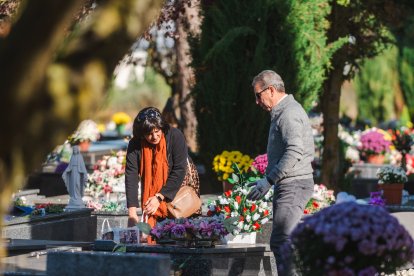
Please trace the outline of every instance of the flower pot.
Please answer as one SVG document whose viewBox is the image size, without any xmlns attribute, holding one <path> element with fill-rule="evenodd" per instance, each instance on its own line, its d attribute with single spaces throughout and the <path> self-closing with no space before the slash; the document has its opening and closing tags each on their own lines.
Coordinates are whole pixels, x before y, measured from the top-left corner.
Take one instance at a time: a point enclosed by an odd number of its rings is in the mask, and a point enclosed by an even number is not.
<svg viewBox="0 0 414 276">
<path fill-rule="evenodd" d="M 394 183 L 390 184 L 381 184 L 379 185 L 379 189 L 383 191 L 383 196 L 386 201 L 387 206 L 388 205 L 392 204 L 397 205 L 401 205 L 402 197 L 402 191 L 404 187 L 404 183 Z"/>
<path fill-rule="evenodd" d="M 89 149 L 90 145 L 90 141 L 81 141 L 83 142 L 79 142 L 78 147 L 79 145 L 79 150 L 82 152 L 87 152 Z"/>
<path fill-rule="evenodd" d="M 256 242 L 256 236 L 257 232 L 252 232 L 248 233 L 241 233 L 237 235 L 229 234 L 228 235 L 224 237 L 224 243 L 231 244 L 255 244 Z"/>
<path fill-rule="evenodd" d="M 223 188 L 223 192 L 226 192 L 233 189 L 233 185 L 226 181 L 222 181 Z"/>
<path fill-rule="evenodd" d="M 125 124 L 118 124 L 117 126 L 116 124 L 116 129 L 118 136 L 123 136 L 125 131 Z"/>
<path fill-rule="evenodd" d="M 385 155 L 381 155 L 379 154 L 377 155 L 368 155 L 367 158 L 367 162 L 371 164 L 376 164 L 381 165 L 379 164 L 384 164 Z"/>
</svg>

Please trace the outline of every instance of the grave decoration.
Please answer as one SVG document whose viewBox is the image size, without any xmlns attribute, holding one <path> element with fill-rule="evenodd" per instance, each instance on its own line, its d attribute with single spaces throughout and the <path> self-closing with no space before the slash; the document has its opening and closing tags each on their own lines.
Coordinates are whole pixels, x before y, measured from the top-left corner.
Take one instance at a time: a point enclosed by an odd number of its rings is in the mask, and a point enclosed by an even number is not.
<svg viewBox="0 0 414 276">
<path fill-rule="evenodd" d="M 163 244 L 174 243 L 186 247 L 211 247 L 220 242 L 221 239 L 229 233 L 233 227 L 232 224 L 232 219 L 228 220 L 224 220 L 224 216 L 205 217 L 188 218 L 166 219 L 158 223 L 151 229 L 149 224 L 142 222 L 137 224 L 138 228 L 145 234 L 149 235 L 159 244 Z"/>
<path fill-rule="evenodd" d="M 89 195 L 94 198 L 100 198 L 105 196 L 108 201 L 110 193 L 117 192 L 125 192 L 125 187 L 124 178 L 125 172 L 126 152 L 121 150 L 117 152 L 111 156 L 105 156 L 100 160 L 98 160 L 94 166 L 94 171 L 90 174 L 88 174 L 88 178 L 87 185 L 85 191 Z"/>
<path fill-rule="evenodd" d="M 248 186 L 249 183 L 253 183 L 260 179 L 254 169 L 247 173 L 242 172 L 236 164 L 232 164 L 234 172 L 229 180 L 234 184 L 233 189 L 225 192 L 215 200 L 208 203 L 208 211 L 207 215 L 212 216 L 222 214 L 226 218 L 235 218 L 235 221 L 233 222 L 234 228 L 231 232 L 233 235 L 237 235 L 241 233 L 248 233 L 261 231 L 263 225 L 270 220 L 272 209 L 268 203 L 272 201 L 273 193 L 273 189 L 270 189 L 263 199 L 253 201 L 246 198 L 252 188 Z"/>
<path fill-rule="evenodd" d="M 293 258 L 298 273 L 302 275 L 380 275 L 393 273 L 408 262 L 412 261 L 414 257 L 414 241 L 407 231 L 394 216 L 390 215 L 386 209 L 375 206 L 358 204 L 354 202 L 345 202 L 347 203 L 336 204 L 322 210 L 311 216 L 306 217 L 293 231 L 291 235 L 291 244 L 286 244 L 283 249 L 283 257 L 288 258 Z"/>
<path fill-rule="evenodd" d="M 316 183 L 314 186 L 314 190 L 313 194 L 311 198 L 307 204 L 304 211 L 304 214 L 312 214 L 317 212 L 324 208 L 325 208 L 333 204 L 335 201 L 334 191 L 332 190 L 328 190 L 326 186 L 322 184 L 317 185 Z"/>
</svg>

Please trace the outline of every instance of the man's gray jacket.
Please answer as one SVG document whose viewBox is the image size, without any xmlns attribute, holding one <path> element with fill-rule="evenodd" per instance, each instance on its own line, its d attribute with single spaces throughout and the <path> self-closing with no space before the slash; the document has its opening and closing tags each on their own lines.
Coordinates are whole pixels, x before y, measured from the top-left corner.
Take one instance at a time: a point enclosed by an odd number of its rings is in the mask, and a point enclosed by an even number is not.
<svg viewBox="0 0 414 276">
<path fill-rule="evenodd" d="M 274 183 L 284 182 L 296 179 L 308 179 L 313 177 L 312 174 L 313 170 L 311 164 L 314 158 L 314 142 L 311 128 L 308 116 L 300 104 L 296 101 L 292 95 L 287 95 L 282 101 L 272 108 L 271 113 L 271 123 L 269 133 L 267 149 L 268 161 L 266 172 L 267 177 Z"/>
</svg>

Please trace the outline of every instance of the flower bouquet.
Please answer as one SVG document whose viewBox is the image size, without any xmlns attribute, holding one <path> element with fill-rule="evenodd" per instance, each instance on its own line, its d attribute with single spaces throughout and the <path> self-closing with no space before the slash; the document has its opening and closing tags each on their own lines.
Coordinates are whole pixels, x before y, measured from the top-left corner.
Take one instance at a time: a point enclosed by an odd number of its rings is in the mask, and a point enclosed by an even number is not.
<svg viewBox="0 0 414 276">
<path fill-rule="evenodd" d="M 131 117 L 127 114 L 124 112 L 115 112 L 112 117 L 112 121 L 117 125 L 123 125 L 128 123 L 131 122 Z"/>
<path fill-rule="evenodd" d="M 231 218 L 233 219 L 232 223 L 234 227 L 230 232 L 234 235 L 237 235 L 241 233 L 247 233 L 261 231 L 262 225 L 269 221 L 271 213 L 271 208 L 267 203 L 272 201 L 273 193 L 273 189 L 270 189 L 263 199 L 255 201 L 249 200 L 246 198 L 252 188 L 246 184 L 257 181 L 261 177 L 249 177 L 241 172 L 235 163 L 233 166 L 234 172 L 231 179 L 234 183 L 233 190 L 229 190 L 212 202 L 208 202 L 208 216 L 213 216 L 221 214 L 225 216 L 225 218 Z"/>
<path fill-rule="evenodd" d="M 118 112 L 114 114 L 113 113 L 112 120 L 115 124 L 116 128 L 116 130 L 118 133 L 118 135 L 122 135 L 125 130 L 125 125 L 131 122 L 131 117 L 127 114 L 123 112 Z"/>
<path fill-rule="evenodd" d="M 68 140 L 72 145 L 76 145 L 82 142 L 87 142 L 85 141 L 93 142 L 97 141 L 100 137 L 100 133 L 97 125 L 94 121 L 90 120 L 83 120 L 73 134 L 69 136 Z"/>
<path fill-rule="evenodd" d="M 331 205 L 335 202 L 335 197 L 333 194 L 333 190 L 328 190 L 326 186 L 322 184 L 319 185 L 315 184 L 314 186 L 314 190 L 313 194 L 311 198 L 307 204 L 304 211 L 304 214 L 312 214 L 318 211 Z"/>
<path fill-rule="evenodd" d="M 405 170 L 407 170 L 407 159 L 411 158 L 407 155 L 409 154 L 414 144 L 414 140 L 412 135 L 409 129 L 405 127 L 402 127 L 404 128 L 393 130 L 391 130 L 392 140 L 392 142 L 395 148 L 401 155 L 401 167 Z"/>
<path fill-rule="evenodd" d="M 94 170 L 92 174 L 88 174 L 88 179 L 85 191 L 86 192 L 90 193 L 90 195 L 96 198 L 104 195 L 108 195 L 112 192 L 123 192 L 125 188 L 124 181 L 126 156 L 126 152 L 121 150 L 112 156 L 103 156 L 103 159 L 97 161 L 94 166 Z"/>
<path fill-rule="evenodd" d="M 288 258 L 292 257 L 296 265 L 296 269 L 304 275 L 383 275 L 380 273 L 395 273 L 396 269 L 413 260 L 414 256 L 414 242 L 410 235 L 399 222 L 384 209 L 369 205 L 362 205 L 352 202 L 333 205 L 318 212 L 312 216 L 306 217 L 293 231 L 291 235 L 291 244 L 286 244 L 283 255 Z"/>
<path fill-rule="evenodd" d="M 219 181 L 227 181 L 231 176 L 234 170 L 231 164 L 236 163 L 239 168 L 242 172 L 247 172 L 251 166 L 252 160 L 250 156 L 242 154 L 240 151 L 224 151 L 220 154 L 215 156 L 213 163 L 213 171 L 217 173 Z"/>
<path fill-rule="evenodd" d="M 228 234 L 223 216 L 217 216 L 213 217 L 182 218 L 176 219 L 166 219 L 156 224 L 152 230 L 148 223 L 141 222 L 137 224 L 138 228 L 145 234 L 149 235 L 159 243 L 167 243 L 172 242 L 189 247 L 209 247 L 214 246 L 215 242 L 221 240 L 224 236 Z"/>
<path fill-rule="evenodd" d="M 36 204 L 31 214 L 31 216 L 43 216 L 49 214 L 56 214 L 63 213 L 65 208 L 64 205 L 55 204 L 49 203 L 45 203 L 47 204 Z"/>
</svg>

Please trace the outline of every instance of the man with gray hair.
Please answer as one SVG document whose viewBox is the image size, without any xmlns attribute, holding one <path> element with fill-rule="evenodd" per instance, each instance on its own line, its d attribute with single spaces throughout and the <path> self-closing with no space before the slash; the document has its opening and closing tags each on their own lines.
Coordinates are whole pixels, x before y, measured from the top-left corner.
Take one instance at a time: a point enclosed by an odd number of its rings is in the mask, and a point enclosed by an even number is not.
<svg viewBox="0 0 414 276">
<path fill-rule="evenodd" d="M 275 71 L 265 70 L 255 77 L 252 84 L 257 104 L 265 110 L 270 111 L 271 121 L 267 146 L 268 164 L 265 177 L 255 183 L 250 184 L 254 187 L 247 197 L 252 200 L 256 200 L 264 196 L 273 184 L 274 186 L 273 211 L 273 227 L 270 242 L 270 246 L 275 256 L 279 275 L 292 275 L 291 258 L 282 255 L 280 250 L 283 244 L 289 240 L 289 235 L 300 220 L 306 205 L 313 193 L 313 171 L 311 163 L 314 158 L 314 141 L 308 116 L 302 106 L 296 101 L 292 95 L 286 94 L 283 80 Z"/>
</svg>

